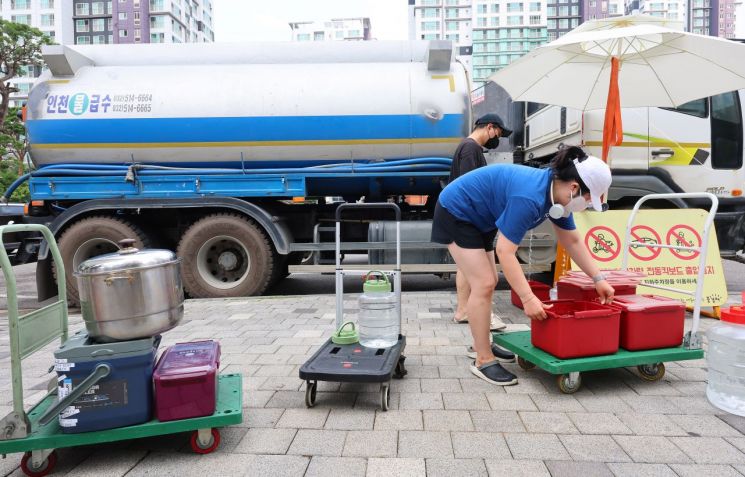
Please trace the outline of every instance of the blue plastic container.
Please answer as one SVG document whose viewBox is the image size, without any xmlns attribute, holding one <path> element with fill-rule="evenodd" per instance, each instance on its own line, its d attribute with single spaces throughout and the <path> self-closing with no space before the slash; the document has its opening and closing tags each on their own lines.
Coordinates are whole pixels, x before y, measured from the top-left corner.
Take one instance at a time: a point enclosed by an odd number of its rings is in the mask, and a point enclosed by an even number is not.
<svg viewBox="0 0 745 477">
<path fill-rule="evenodd" d="M 59 423 L 64 433 L 76 433 L 96 431 L 144 423 L 151 419 L 153 406 L 152 378 L 157 350 L 161 337 L 102 344 L 90 340 L 87 333 L 81 332 L 71 338 L 55 352 L 55 369 L 58 375 L 58 393 L 61 399 L 91 374 L 99 363 L 105 363 L 110 366 L 111 372 L 59 414 Z"/>
</svg>

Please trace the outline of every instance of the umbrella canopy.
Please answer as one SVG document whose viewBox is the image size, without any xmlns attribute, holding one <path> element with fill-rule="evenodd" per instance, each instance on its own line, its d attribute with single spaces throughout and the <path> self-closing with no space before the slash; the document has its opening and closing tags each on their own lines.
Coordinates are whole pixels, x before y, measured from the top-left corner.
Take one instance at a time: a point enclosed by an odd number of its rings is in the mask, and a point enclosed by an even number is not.
<svg viewBox="0 0 745 477">
<path fill-rule="evenodd" d="M 573 31 L 550 43 L 534 50 L 489 78 L 505 89 L 515 101 L 528 101 L 565 106 L 581 110 L 606 109 L 606 120 L 604 138 L 621 137 L 620 124 L 616 124 L 611 117 L 617 117 L 620 123 L 620 108 L 649 106 L 676 107 L 689 101 L 730 91 L 745 88 L 745 44 L 719 38 L 688 33 L 678 30 L 681 24 L 643 15 L 634 15 L 586 22 Z"/>
</svg>

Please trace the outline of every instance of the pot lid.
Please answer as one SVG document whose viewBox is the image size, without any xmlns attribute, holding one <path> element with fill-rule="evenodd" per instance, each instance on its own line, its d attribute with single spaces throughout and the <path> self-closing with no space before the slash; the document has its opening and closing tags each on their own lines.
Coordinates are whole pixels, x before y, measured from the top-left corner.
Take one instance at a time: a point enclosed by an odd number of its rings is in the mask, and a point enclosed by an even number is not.
<svg viewBox="0 0 745 477">
<path fill-rule="evenodd" d="M 180 260 L 175 253 L 169 250 L 161 249 L 150 249 L 140 250 L 132 246 L 136 242 L 132 239 L 124 239 L 119 242 L 120 250 L 117 252 L 93 257 L 85 261 L 79 265 L 75 274 L 78 275 L 92 275 L 127 270 L 149 268 L 180 262 Z"/>
</svg>

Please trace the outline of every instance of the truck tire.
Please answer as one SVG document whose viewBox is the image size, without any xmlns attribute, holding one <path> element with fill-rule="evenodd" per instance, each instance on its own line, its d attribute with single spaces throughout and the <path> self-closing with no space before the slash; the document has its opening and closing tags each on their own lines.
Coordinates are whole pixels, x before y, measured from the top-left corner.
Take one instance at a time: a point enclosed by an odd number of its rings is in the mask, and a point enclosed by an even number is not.
<svg viewBox="0 0 745 477">
<path fill-rule="evenodd" d="M 210 298 L 233 297 L 260 295 L 267 289 L 275 273 L 274 269 L 278 264 L 276 255 L 266 235 L 256 223 L 251 220 L 235 214 L 213 214 L 200 219 L 188 228 L 179 243 L 177 253 L 182 259 L 181 271 L 185 289 L 192 298 Z"/>
<path fill-rule="evenodd" d="M 91 257 L 114 252 L 120 249 L 117 244 L 120 240 L 128 238 L 136 240 L 134 246 L 138 248 L 145 248 L 149 246 L 149 240 L 140 228 L 125 220 L 118 218 L 102 216 L 96 216 L 86 218 L 74 223 L 65 230 L 58 240 L 58 245 L 65 268 L 65 274 L 67 286 L 68 303 L 73 306 L 80 305 L 77 281 L 73 274 L 80 264 Z M 55 279 L 57 272 L 53 269 Z"/>
</svg>

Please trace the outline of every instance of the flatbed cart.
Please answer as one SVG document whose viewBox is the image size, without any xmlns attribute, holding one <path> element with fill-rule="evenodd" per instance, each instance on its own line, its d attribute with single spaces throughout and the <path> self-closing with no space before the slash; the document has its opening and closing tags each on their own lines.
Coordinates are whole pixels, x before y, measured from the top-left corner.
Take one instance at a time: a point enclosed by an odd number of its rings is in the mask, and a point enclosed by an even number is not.
<svg viewBox="0 0 745 477">
<path fill-rule="evenodd" d="M 694 292 L 658 285 L 641 283 L 638 285 L 670 291 L 694 297 L 693 317 L 691 330 L 686 333 L 682 345 L 677 347 L 637 351 L 628 351 L 621 348 L 616 354 L 569 359 L 560 359 L 533 346 L 530 331 L 493 333 L 495 343 L 515 353 L 519 366 L 526 371 L 537 366 L 556 376 L 559 389 L 566 394 L 572 394 L 581 388 L 581 372 L 617 368 L 636 366 L 641 378 L 648 381 L 656 381 L 662 378 L 666 372 L 664 362 L 690 360 L 703 358 L 702 339 L 699 328 L 706 259 L 710 231 L 718 206 L 718 200 L 715 195 L 708 193 L 671 193 L 647 195 L 638 200 L 628 219 L 623 252 L 622 269 L 627 270 L 629 249 L 633 246 L 640 246 L 681 250 L 699 252 L 699 267 L 696 287 Z M 665 199 L 686 199 L 688 198 L 703 198 L 711 200 L 711 206 L 705 223 L 700 247 L 691 247 L 631 241 L 631 232 L 635 218 L 642 204 L 648 200 Z"/>
<path fill-rule="evenodd" d="M 66 286 L 63 261 L 51 231 L 43 225 L 30 224 L 26 225 L 9 225 L 0 227 L 0 263 L 6 280 L 13 398 L 13 411 L 0 421 L 0 454 L 24 452 L 20 467 L 27 476 L 38 477 L 51 473 L 57 461 L 55 449 L 95 444 L 193 431 L 190 441 L 191 448 L 198 453 L 205 454 L 214 451 L 220 443 L 220 434 L 217 428 L 242 423 L 242 378 L 240 374 L 219 375 L 216 413 L 210 416 L 165 422 L 154 419 L 143 424 L 100 431 L 70 434 L 63 433 L 57 418 L 59 413 L 108 373 L 106 365 L 101 365 L 62 401 L 57 398 L 57 376 L 50 381 L 48 394 L 26 413 L 23 401 L 22 360 L 58 338 L 64 343 L 68 337 L 68 324 Z M 57 270 L 58 293 L 57 301 L 25 315 L 19 316 L 15 277 L 3 241 L 3 234 L 14 232 L 40 232 L 47 242 Z"/>
<path fill-rule="evenodd" d="M 399 379 L 403 378 L 407 372 L 404 365 L 405 358 L 402 354 L 406 344 L 405 336 L 399 334 L 398 341 L 394 346 L 387 348 L 368 348 L 357 343 L 345 345 L 333 343 L 330 338 L 317 351 L 300 369 L 299 375 L 306 383 L 305 403 L 308 408 L 315 406 L 318 381 L 369 383 L 381 383 L 380 400 L 382 411 L 388 411 L 390 401 L 390 381 L 392 377 Z M 345 271 L 341 265 L 341 239 L 340 224 L 342 211 L 352 209 L 390 209 L 394 211 L 396 223 L 396 265 L 394 271 L 394 290 L 396 298 L 396 311 L 401 325 L 401 250 L 400 233 L 401 213 L 399 207 L 392 203 L 341 204 L 337 209 L 335 217 L 336 264 L 335 275 L 336 318 L 335 325 L 337 330 L 343 325 L 343 275 L 348 274 L 363 275 L 365 271 Z M 384 245 L 382 241 L 374 245 Z"/>
</svg>

